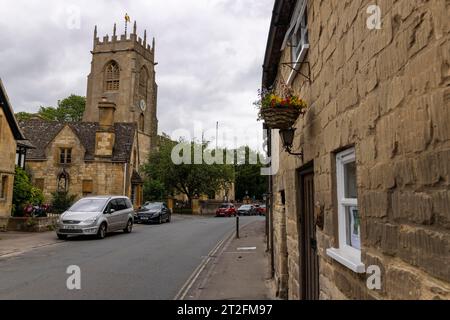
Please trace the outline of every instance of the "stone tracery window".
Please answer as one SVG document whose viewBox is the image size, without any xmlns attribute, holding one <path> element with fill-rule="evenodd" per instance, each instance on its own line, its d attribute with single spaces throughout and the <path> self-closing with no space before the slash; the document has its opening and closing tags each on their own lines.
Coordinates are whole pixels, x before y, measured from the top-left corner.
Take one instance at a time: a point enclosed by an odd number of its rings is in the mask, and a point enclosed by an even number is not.
<svg viewBox="0 0 450 320">
<path fill-rule="evenodd" d="M 120 70 L 119 66 L 115 61 L 111 61 L 106 67 L 105 72 L 105 90 L 108 91 L 115 91 L 119 90 L 120 82 Z"/>
</svg>

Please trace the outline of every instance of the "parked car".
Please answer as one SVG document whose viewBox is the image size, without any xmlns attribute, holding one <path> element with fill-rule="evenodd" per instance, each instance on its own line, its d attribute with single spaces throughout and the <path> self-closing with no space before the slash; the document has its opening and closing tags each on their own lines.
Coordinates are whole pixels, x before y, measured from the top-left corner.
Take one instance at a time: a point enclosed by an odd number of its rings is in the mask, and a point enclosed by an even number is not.
<svg viewBox="0 0 450 320">
<path fill-rule="evenodd" d="M 168 223 L 171 221 L 171 217 L 172 213 L 165 203 L 159 202 L 154 202 L 152 203 L 148 202 L 138 210 L 136 214 L 136 223 L 157 223 L 161 224 L 164 222 Z"/>
<path fill-rule="evenodd" d="M 256 208 L 252 205 L 242 205 L 238 210 L 238 214 L 240 215 L 247 216 L 256 215 L 257 213 L 257 212 Z"/>
<path fill-rule="evenodd" d="M 258 205 L 257 208 L 256 208 L 259 215 L 264 216 L 266 215 L 266 205 Z"/>
<path fill-rule="evenodd" d="M 238 214 L 234 205 L 230 203 L 224 203 L 217 209 L 216 213 L 216 217 L 230 217 L 235 216 Z"/>
<path fill-rule="evenodd" d="M 79 200 L 74 205 L 61 215 L 58 221 L 56 233 L 59 239 L 66 240 L 68 236 L 91 235 L 95 235 L 100 239 L 104 239 L 107 233 L 122 230 L 126 233 L 131 233 L 134 221 L 134 210 L 131 202 L 129 198 L 120 196 L 105 196 L 103 197 L 90 197 Z"/>
</svg>

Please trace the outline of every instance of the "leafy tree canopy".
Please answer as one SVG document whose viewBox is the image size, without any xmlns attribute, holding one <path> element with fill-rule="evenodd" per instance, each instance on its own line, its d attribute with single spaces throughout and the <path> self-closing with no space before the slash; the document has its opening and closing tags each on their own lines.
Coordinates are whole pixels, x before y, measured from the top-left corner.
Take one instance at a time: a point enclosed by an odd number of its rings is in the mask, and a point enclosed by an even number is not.
<svg viewBox="0 0 450 320">
<path fill-rule="evenodd" d="M 247 195 L 251 198 L 262 200 L 264 195 L 267 191 L 268 185 L 268 177 L 261 175 L 261 169 L 265 166 L 261 160 L 261 156 L 247 146 L 239 149 L 238 151 L 238 155 L 246 155 L 235 167 L 236 178 L 235 183 L 236 199 L 243 200 Z"/>
<path fill-rule="evenodd" d="M 13 216 L 22 216 L 24 207 L 29 204 L 36 205 L 40 205 L 44 202 L 44 197 L 42 191 L 32 185 L 30 177 L 25 170 L 17 166 L 15 170 L 15 175 L 13 189 Z"/>
<path fill-rule="evenodd" d="M 83 114 L 86 106 L 86 99 L 85 97 L 72 94 L 68 97 L 62 100 L 58 101 L 58 107 L 56 108 L 49 106 L 47 107 L 41 106 L 39 110 L 36 114 L 33 114 L 25 112 L 20 112 L 15 115 L 18 120 L 29 120 L 34 117 L 39 117 L 45 120 L 52 121 L 77 122 L 82 121 Z"/>
<path fill-rule="evenodd" d="M 194 156 L 196 152 L 209 148 L 207 143 L 200 144 L 195 142 L 179 142 L 183 147 L 183 157 L 192 160 L 186 163 L 176 164 L 172 159 L 172 151 L 178 143 L 167 139 L 162 140 L 158 151 L 151 154 L 144 168 L 147 178 L 144 190 L 146 200 L 153 200 L 157 197 L 163 198 L 175 192 L 186 195 L 190 201 L 197 195 L 206 194 L 213 194 L 224 188 L 230 183 L 234 181 L 234 166 L 223 164 L 207 164 L 204 159 L 197 164 L 194 161 Z"/>
</svg>

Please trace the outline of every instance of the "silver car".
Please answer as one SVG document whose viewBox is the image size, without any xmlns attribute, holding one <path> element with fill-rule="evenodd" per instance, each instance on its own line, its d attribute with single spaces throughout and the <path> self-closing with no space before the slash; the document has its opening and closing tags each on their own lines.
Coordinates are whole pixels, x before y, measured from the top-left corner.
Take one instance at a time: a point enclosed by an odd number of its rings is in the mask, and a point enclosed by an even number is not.
<svg viewBox="0 0 450 320">
<path fill-rule="evenodd" d="M 92 197 L 84 198 L 76 202 L 72 207 L 62 214 L 58 221 L 56 233 L 59 239 L 66 240 L 68 236 L 91 235 L 96 235 L 99 239 L 103 239 L 108 232 L 112 232 L 122 230 L 126 233 L 131 233 L 134 221 L 134 210 L 129 198 L 121 196 L 106 196 L 102 197 Z"/>
</svg>

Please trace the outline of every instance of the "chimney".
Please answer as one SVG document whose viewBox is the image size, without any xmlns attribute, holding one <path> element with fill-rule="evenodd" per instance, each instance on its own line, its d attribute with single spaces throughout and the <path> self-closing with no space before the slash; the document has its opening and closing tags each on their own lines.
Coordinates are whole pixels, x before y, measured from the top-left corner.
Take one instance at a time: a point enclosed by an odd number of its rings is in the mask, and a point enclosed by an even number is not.
<svg viewBox="0 0 450 320">
<path fill-rule="evenodd" d="M 114 116 L 116 108 L 116 104 L 113 102 L 108 101 L 107 97 L 102 97 L 102 99 L 99 103 L 98 105 L 99 113 L 99 120 L 100 126 L 103 130 L 107 130 L 112 129 L 112 128 L 114 124 Z"/>
<path fill-rule="evenodd" d="M 96 157 L 112 157 L 115 142 L 114 121 L 114 115 L 116 108 L 115 103 L 109 101 L 104 96 L 98 105 L 99 113 L 99 127 L 96 133 L 96 137 L 95 154 Z"/>
</svg>

